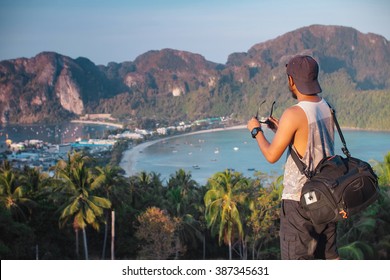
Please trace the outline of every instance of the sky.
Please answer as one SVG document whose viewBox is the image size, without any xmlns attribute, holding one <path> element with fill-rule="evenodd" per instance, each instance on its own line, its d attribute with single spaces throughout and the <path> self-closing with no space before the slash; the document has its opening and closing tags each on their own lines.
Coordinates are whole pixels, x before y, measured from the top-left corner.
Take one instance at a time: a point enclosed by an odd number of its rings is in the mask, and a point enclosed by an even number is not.
<svg viewBox="0 0 390 280">
<path fill-rule="evenodd" d="M 0 0 L 0 61 L 22 57 L 30 58 L 43 51 L 53 51 L 72 58 L 86 57 L 96 64 L 106 65 L 110 62 L 134 61 L 136 57 L 148 51 L 169 48 L 200 54 L 210 61 L 221 63 L 226 63 L 229 54 L 236 52 L 246 52 L 255 44 L 267 41 L 299 28 L 314 24 L 347 26 L 354 28 L 363 33 L 376 33 L 390 40 L 390 1 L 385 0 L 220 0 L 64 0 Z"/>
</svg>

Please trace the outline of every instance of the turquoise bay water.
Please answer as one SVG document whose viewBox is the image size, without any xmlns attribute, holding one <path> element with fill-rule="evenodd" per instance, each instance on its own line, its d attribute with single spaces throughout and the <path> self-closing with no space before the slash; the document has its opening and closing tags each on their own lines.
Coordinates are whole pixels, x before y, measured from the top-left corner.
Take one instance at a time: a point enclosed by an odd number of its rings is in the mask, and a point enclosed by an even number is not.
<svg viewBox="0 0 390 280">
<path fill-rule="evenodd" d="M 272 175 L 282 175 L 286 156 L 284 154 L 276 164 L 269 164 L 262 155 L 256 143 L 251 137 L 247 129 L 238 129 L 236 130 L 228 130 L 191 135 L 184 135 L 180 137 L 164 140 L 143 149 L 143 151 L 134 156 L 132 166 L 132 174 L 142 171 L 152 172 L 153 171 L 161 174 L 161 179 L 166 180 L 180 168 L 191 173 L 194 180 L 201 184 L 205 184 L 210 177 L 215 173 L 227 169 L 233 169 L 244 174 L 245 176 L 252 177 L 255 171 L 260 171 Z M 390 132 L 381 132 L 350 130 L 344 130 L 343 133 L 350 151 L 353 157 L 357 157 L 367 161 L 372 160 L 383 161 L 384 155 L 390 151 Z M 341 142 L 337 135 L 335 135 L 336 143 L 336 153 L 341 155 Z M 265 131 L 267 137 L 272 137 L 273 133 L 269 131 Z"/>
<path fill-rule="evenodd" d="M 251 137 L 247 129 L 238 129 L 236 130 L 227 130 L 190 135 L 185 135 L 174 138 L 163 140 L 145 148 L 142 152 L 136 151 L 131 155 L 131 175 L 144 170 L 148 172 L 154 171 L 161 174 L 161 179 L 166 180 L 180 168 L 192 173 L 192 178 L 201 184 L 205 184 L 210 177 L 217 172 L 230 168 L 242 173 L 246 176 L 252 176 L 256 170 L 272 175 L 282 175 L 285 155 L 276 164 L 269 164 L 262 155 L 256 143 Z M 57 125 L 32 125 L 17 126 L 17 125 L 2 127 L 1 133 L 6 134 L 15 142 L 34 139 L 42 140 L 55 144 L 72 142 L 79 138 L 95 138 L 102 137 L 105 131 L 113 128 L 106 126 L 85 124 L 65 123 Z M 370 160 L 383 161 L 384 155 L 390 151 L 390 132 L 381 132 L 350 130 L 343 130 L 350 151 L 353 156 L 369 161 Z M 337 134 L 336 137 L 336 153 L 341 154 L 341 145 Z M 272 137 L 274 133 L 265 130 L 267 137 Z"/>
</svg>

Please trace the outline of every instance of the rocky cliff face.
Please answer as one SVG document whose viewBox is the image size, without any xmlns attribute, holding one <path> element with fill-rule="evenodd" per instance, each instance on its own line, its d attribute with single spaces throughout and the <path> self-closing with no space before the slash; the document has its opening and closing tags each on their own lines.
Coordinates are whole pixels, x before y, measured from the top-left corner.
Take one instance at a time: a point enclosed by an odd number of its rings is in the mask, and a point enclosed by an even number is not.
<svg viewBox="0 0 390 280">
<path fill-rule="evenodd" d="M 390 69 L 390 43 L 382 36 L 374 34 L 364 34 L 352 28 L 337 26 L 332 26 L 312 25 L 288 33 L 266 42 L 257 44 L 251 47 L 247 53 L 235 53 L 229 56 L 227 64 L 228 67 L 233 67 L 242 71 L 243 68 L 262 69 L 266 69 L 270 70 L 276 68 L 281 69 L 284 67 L 277 67 L 286 64 L 293 54 L 306 54 L 315 57 L 319 62 L 321 71 L 328 73 L 336 72 L 340 69 L 345 69 L 351 77 L 358 85 L 362 89 L 369 89 L 388 88 L 390 85 L 390 81 L 388 73 Z"/>
<path fill-rule="evenodd" d="M 160 51 L 150 51 L 136 58 L 134 62 L 137 70 L 137 74 L 151 75 L 156 87 L 161 94 L 171 94 L 174 96 L 179 96 L 198 89 L 200 87 L 211 89 L 213 85 L 211 81 L 217 78 L 219 74 L 217 70 L 217 64 L 207 61 L 200 55 L 187 52 L 168 49 Z M 126 78 L 130 78 L 134 77 L 130 72 Z M 153 84 L 148 85 L 153 88 Z"/>
<path fill-rule="evenodd" d="M 0 62 L 0 110 L 1 120 L 19 123 L 30 123 L 40 121 L 60 121 L 76 115 L 84 114 L 86 102 L 109 96 L 111 92 L 108 79 L 105 76 L 93 63 L 86 59 L 80 58 L 75 60 L 62 55 L 50 52 L 43 52 L 30 59 L 23 58 L 5 61 Z"/>
<path fill-rule="evenodd" d="M 217 64 L 206 60 L 203 56 L 183 51 L 168 49 L 157 51 L 150 51 L 139 56 L 133 62 L 111 63 L 106 66 L 97 66 L 85 58 L 72 59 L 66 56 L 50 52 L 43 52 L 30 59 L 22 58 L 0 62 L 0 122 L 30 123 L 44 121 L 58 121 L 86 113 L 112 113 L 123 114 L 128 111 L 134 116 L 142 110 L 142 104 L 148 104 L 151 108 L 160 99 L 166 99 L 168 104 L 172 98 L 198 92 L 208 93 L 197 100 L 190 106 L 203 107 L 204 112 L 215 106 L 219 106 L 223 112 L 223 105 L 216 105 L 212 103 L 229 101 L 231 106 L 242 101 L 245 96 L 210 99 L 214 95 L 225 95 L 230 92 L 238 92 L 249 85 L 266 88 L 276 82 L 280 84 L 285 74 L 283 65 L 295 54 L 309 54 L 318 59 L 320 64 L 320 70 L 326 73 L 333 73 L 343 69 L 358 89 L 388 89 L 390 85 L 390 44 L 384 37 L 373 34 L 363 34 L 349 27 L 314 25 L 293 31 L 266 42 L 253 45 L 248 52 L 230 54 L 226 65 Z"/>
<path fill-rule="evenodd" d="M 69 69 L 74 67 L 73 59 L 53 53 L 42 53 L 31 59 L 21 58 L 16 60 L 4 61 L 0 63 L 0 95 L 1 101 L 0 112 L 2 119 L 21 123 L 38 121 L 45 118 L 45 114 L 49 111 L 48 107 L 53 106 L 58 109 L 59 116 L 64 116 L 82 113 L 83 107 L 81 96 L 80 88 L 71 76 Z"/>
<path fill-rule="evenodd" d="M 166 49 L 159 51 L 150 51 L 137 57 L 134 62 L 127 62 L 120 64 L 111 63 L 106 67 L 102 69 L 106 75 L 115 79 L 122 84 L 122 91 L 137 91 L 152 95 L 157 94 L 161 96 L 180 96 L 200 88 L 207 88 L 214 87 L 212 81 L 218 78 L 218 64 L 206 60 L 200 55 L 178 50 Z"/>
<path fill-rule="evenodd" d="M 74 81 L 68 70 L 65 67 L 61 72 L 57 79 L 57 81 L 54 88 L 56 96 L 59 101 L 61 106 L 66 110 L 75 114 L 80 115 L 84 112 L 84 105 L 80 93 L 80 89 L 78 85 Z"/>
</svg>

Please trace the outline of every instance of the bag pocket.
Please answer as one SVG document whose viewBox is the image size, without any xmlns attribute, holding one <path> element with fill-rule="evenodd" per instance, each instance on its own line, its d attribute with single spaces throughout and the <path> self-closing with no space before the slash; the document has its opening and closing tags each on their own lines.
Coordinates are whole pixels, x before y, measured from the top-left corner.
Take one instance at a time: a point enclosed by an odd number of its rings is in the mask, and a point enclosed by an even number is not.
<svg viewBox="0 0 390 280">
<path fill-rule="evenodd" d="M 302 190 L 301 203 L 302 207 L 306 210 L 308 216 L 315 225 L 321 225 L 326 224 L 333 221 L 336 221 L 338 217 L 337 206 L 329 190 L 329 187 L 320 182 L 308 181 L 304 186 Z"/>
<path fill-rule="evenodd" d="M 345 160 L 349 168 L 349 172 L 344 176 L 338 179 L 339 186 L 337 187 L 343 190 L 342 197 L 343 207 L 347 210 L 348 215 L 357 213 L 364 209 L 371 204 L 378 198 L 379 192 L 379 188 L 377 182 L 377 178 L 370 165 L 360 160 L 354 158 L 346 159 Z"/>
</svg>

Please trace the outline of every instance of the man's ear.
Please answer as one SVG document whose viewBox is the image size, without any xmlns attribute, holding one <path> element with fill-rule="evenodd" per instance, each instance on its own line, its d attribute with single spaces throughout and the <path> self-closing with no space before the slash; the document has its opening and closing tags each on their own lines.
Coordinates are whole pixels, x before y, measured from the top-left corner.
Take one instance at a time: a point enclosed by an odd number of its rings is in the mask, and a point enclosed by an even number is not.
<svg viewBox="0 0 390 280">
<path fill-rule="evenodd" d="M 293 78 L 290 76 L 288 76 L 288 80 L 290 87 L 293 87 L 294 83 Z"/>
</svg>

